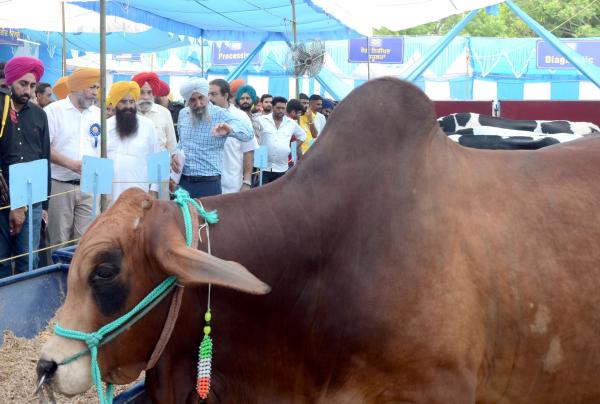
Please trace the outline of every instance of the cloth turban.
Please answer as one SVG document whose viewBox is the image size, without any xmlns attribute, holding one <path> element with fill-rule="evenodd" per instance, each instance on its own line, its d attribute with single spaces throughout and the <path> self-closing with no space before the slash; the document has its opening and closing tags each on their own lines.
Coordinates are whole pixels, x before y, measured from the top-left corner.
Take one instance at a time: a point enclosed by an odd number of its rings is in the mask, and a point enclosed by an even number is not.
<svg viewBox="0 0 600 404">
<path fill-rule="evenodd" d="M 193 93 L 196 92 L 205 96 L 208 97 L 208 92 L 209 86 L 208 81 L 204 78 L 194 78 L 185 82 L 180 88 L 180 92 L 182 96 L 185 100 L 189 100 Z"/>
<path fill-rule="evenodd" d="M 4 68 L 5 80 L 8 85 L 10 85 L 25 75 L 25 74 L 32 73 L 38 83 L 44 72 L 44 67 L 41 61 L 35 58 L 29 57 L 14 57 L 7 62 Z"/>
<path fill-rule="evenodd" d="M 138 101 L 140 94 L 140 88 L 138 84 L 134 81 L 120 81 L 115 83 L 111 86 L 110 91 L 108 96 L 113 106 L 117 107 L 116 106 L 122 99 L 128 95 L 132 96 L 134 100 Z"/>
<path fill-rule="evenodd" d="M 235 95 L 239 88 L 243 86 L 245 83 L 243 79 L 236 79 L 229 83 L 230 85 L 231 94 L 234 95 Z"/>
<path fill-rule="evenodd" d="M 57 100 L 60 100 L 66 98 L 69 93 L 69 91 L 67 87 L 67 81 L 68 77 L 65 76 L 58 79 L 55 83 L 53 87 L 53 92 Z"/>
<path fill-rule="evenodd" d="M 256 92 L 254 88 L 252 86 L 248 85 L 244 85 L 239 88 L 236 93 L 236 101 L 239 103 L 241 96 L 245 93 L 247 93 L 251 98 L 253 104 L 256 100 Z"/>
<path fill-rule="evenodd" d="M 153 72 L 144 72 L 137 74 L 132 77 L 132 81 L 134 81 L 138 84 L 140 88 L 143 87 L 145 83 L 149 84 L 152 90 L 154 96 L 157 96 L 157 92 L 159 91 L 160 80 L 157 74 Z"/>
<path fill-rule="evenodd" d="M 157 92 L 153 95 L 160 97 L 164 97 L 169 95 L 170 93 L 170 89 L 169 85 L 165 82 L 161 80 L 159 83 L 159 87 Z"/>
<path fill-rule="evenodd" d="M 327 109 L 333 109 L 333 102 L 327 99 L 324 99 L 322 104 L 322 108 Z"/>
<path fill-rule="evenodd" d="M 81 91 L 89 88 L 100 82 L 100 70 L 95 68 L 78 68 L 72 72 L 67 81 L 67 86 L 70 91 L 73 92 Z"/>
</svg>

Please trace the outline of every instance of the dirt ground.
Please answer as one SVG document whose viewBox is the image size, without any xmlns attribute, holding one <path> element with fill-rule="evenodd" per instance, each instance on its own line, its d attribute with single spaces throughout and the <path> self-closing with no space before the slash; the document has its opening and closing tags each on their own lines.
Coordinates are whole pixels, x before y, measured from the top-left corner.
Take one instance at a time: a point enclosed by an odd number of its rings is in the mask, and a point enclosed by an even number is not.
<svg viewBox="0 0 600 404">
<path fill-rule="evenodd" d="M 52 334 L 53 321 L 51 321 L 49 327 L 32 339 L 18 338 L 9 331 L 4 331 L 4 342 L 0 349 L 0 402 L 13 404 L 39 403 L 40 399 L 32 394 L 35 388 L 36 374 L 35 369 L 41 348 L 45 342 Z M 95 388 L 92 387 L 84 394 L 71 398 L 55 394 L 56 402 L 62 404 L 89 404 L 98 402 L 98 397 Z M 133 386 L 132 385 L 115 386 L 115 396 Z"/>
</svg>

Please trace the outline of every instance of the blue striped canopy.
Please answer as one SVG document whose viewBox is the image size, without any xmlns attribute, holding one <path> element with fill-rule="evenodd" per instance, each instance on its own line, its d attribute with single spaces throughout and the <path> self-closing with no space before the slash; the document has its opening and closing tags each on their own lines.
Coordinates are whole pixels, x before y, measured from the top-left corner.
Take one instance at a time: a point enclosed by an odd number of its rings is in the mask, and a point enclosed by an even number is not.
<svg viewBox="0 0 600 404">
<path fill-rule="evenodd" d="M 245 41 L 266 39 L 292 41 L 292 8 L 290 0 L 203 0 L 199 1 L 179 0 L 107 0 L 106 9 L 107 15 L 123 17 L 133 21 L 142 23 L 163 31 L 204 39 Z M 320 39 L 324 40 L 343 39 L 360 36 L 358 33 L 344 25 L 310 0 L 296 0 L 296 18 L 297 36 L 298 40 Z M 90 10 L 99 11 L 99 1 L 77 1 L 71 3 Z"/>
</svg>

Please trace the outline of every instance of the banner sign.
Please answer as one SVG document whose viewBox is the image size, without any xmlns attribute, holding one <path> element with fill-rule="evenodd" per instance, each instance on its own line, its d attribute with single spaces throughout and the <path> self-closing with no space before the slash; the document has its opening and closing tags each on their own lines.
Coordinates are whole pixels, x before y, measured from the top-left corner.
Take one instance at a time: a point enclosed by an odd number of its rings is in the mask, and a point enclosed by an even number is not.
<svg viewBox="0 0 600 404">
<path fill-rule="evenodd" d="M 538 40 L 536 44 L 537 52 L 537 58 L 536 62 L 537 68 L 556 69 L 575 69 L 568 60 L 549 44 L 542 40 Z M 562 42 L 577 52 L 586 60 L 597 66 L 600 66 L 600 41 L 596 40 L 567 40 Z"/>
<path fill-rule="evenodd" d="M 256 42 L 246 42 L 232 41 L 230 42 L 222 42 L 218 44 L 215 42 L 212 43 L 212 65 L 219 66 L 237 65 L 247 58 L 256 48 L 259 44 Z M 253 64 L 260 64 L 258 55 L 250 62 Z"/>
<path fill-rule="evenodd" d="M 348 42 L 348 61 L 351 63 L 366 63 L 369 57 L 370 63 L 397 64 L 403 64 L 404 42 L 404 37 L 371 37 L 369 38 L 350 39 Z"/>
<path fill-rule="evenodd" d="M 141 62 L 141 54 L 137 53 L 123 53 L 121 54 L 113 54 L 112 56 L 113 60 L 118 61 L 140 62 Z"/>
<path fill-rule="evenodd" d="M 19 46 L 23 43 L 18 39 L 23 39 L 22 33 L 13 29 L 7 28 L 0 28 L 0 45 L 6 45 Z"/>
</svg>

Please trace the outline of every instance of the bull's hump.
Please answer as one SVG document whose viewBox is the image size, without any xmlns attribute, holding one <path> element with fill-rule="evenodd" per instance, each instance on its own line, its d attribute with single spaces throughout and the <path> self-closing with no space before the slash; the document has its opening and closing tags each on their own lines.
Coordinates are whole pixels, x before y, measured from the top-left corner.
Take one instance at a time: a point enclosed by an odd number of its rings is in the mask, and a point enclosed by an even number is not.
<svg viewBox="0 0 600 404">
<path fill-rule="evenodd" d="M 328 124 L 340 137 L 342 136 L 355 144 L 371 144 L 375 141 L 389 147 L 401 139 L 412 142 L 426 138 L 438 124 L 435 118 L 435 111 L 431 100 L 416 86 L 408 82 L 389 77 L 385 77 L 372 80 L 353 90 L 335 110 Z"/>
</svg>

